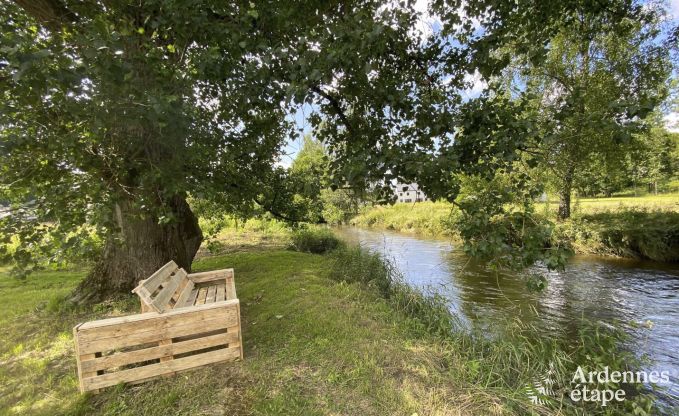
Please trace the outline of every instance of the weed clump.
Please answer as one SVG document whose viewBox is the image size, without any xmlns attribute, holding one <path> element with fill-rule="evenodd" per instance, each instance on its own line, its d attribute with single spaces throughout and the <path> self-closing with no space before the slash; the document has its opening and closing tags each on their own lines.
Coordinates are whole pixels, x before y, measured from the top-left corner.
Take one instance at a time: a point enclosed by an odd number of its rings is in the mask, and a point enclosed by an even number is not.
<svg viewBox="0 0 679 416">
<path fill-rule="evenodd" d="M 321 254 L 335 250 L 343 246 L 345 244 L 329 230 L 322 228 L 303 228 L 294 232 L 291 237 L 291 248 L 296 251 L 312 253 L 317 254 Z"/>
</svg>

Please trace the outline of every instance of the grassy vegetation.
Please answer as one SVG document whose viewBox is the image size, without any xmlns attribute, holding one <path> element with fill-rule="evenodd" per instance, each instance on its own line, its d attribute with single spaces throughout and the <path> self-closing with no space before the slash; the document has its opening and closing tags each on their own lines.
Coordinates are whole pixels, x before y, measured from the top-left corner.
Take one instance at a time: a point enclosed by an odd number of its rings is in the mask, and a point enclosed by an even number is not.
<svg viewBox="0 0 679 416">
<path fill-rule="evenodd" d="M 641 209 L 653 211 L 672 212 L 679 212 L 679 193 L 670 193 L 666 194 L 646 194 L 642 196 L 633 196 L 633 194 L 625 194 L 625 196 L 615 196 L 608 198 L 578 198 L 574 199 L 572 209 L 574 215 L 580 214 L 585 215 L 623 211 L 633 209 Z M 538 210 L 546 211 L 551 215 L 555 216 L 558 209 L 558 200 L 551 198 L 549 202 L 538 204 Z"/>
<path fill-rule="evenodd" d="M 585 357 L 595 356 L 599 362 L 622 368 L 631 362 L 628 357 L 615 354 L 615 338 L 584 333 L 580 344 L 567 352 L 555 338 L 536 338 L 536 331 L 516 322 L 507 325 L 506 335 L 493 339 L 460 327 L 441 298 L 426 297 L 403 283 L 397 270 L 376 256 L 354 248 L 342 248 L 324 256 L 277 249 L 242 252 L 203 258 L 195 263 L 196 271 L 235 267 L 238 294 L 241 300 L 245 360 L 191 371 L 140 385 L 111 388 L 96 396 L 78 394 L 71 329 L 77 322 L 136 312 L 139 304 L 134 295 L 82 310 L 71 308 L 65 297 L 84 275 L 81 271 L 41 272 L 22 282 L 0 272 L 0 319 L 5 333 L 0 344 L 0 413 L 45 415 L 62 414 L 83 415 L 250 414 L 352 414 L 373 415 L 396 414 L 581 414 L 583 410 L 561 401 L 538 407 L 529 403 L 525 388 L 553 365 L 566 378 L 575 362 L 588 362 Z M 631 402 L 648 408 L 650 401 L 643 395 Z"/>
<path fill-rule="evenodd" d="M 402 203 L 389 206 L 375 206 L 366 209 L 351 221 L 352 225 L 364 227 L 369 227 L 430 236 L 454 236 L 452 224 L 452 217 L 458 211 L 452 205 L 444 202 L 424 202 L 422 203 L 410 204 Z"/>
<path fill-rule="evenodd" d="M 377 292 L 366 290 L 359 284 L 339 284 L 327 277 L 334 261 L 332 257 L 285 251 L 270 250 L 262 252 L 250 252 L 205 258 L 195 264 L 198 271 L 232 266 L 236 269 L 237 287 L 242 306 L 246 361 L 215 366 L 136 386 L 112 388 L 96 396 L 78 395 L 71 329 L 77 322 L 108 316 L 135 312 L 138 306 L 133 296 L 86 311 L 69 310 L 62 300 L 84 274 L 80 272 L 39 273 L 22 282 L 9 277 L 4 273 L 0 275 L 0 314 L 4 331 L 0 352 L 0 414 L 60 414 L 156 415 L 179 414 L 406 414 L 459 413 L 478 412 L 488 414 L 504 408 L 490 393 L 469 391 L 446 372 L 447 352 L 443 345 L 423 336 L 416 323 L 396 312 Z"/>
<path fill-rule="evenodd" d="M 210 254 L 222 254 L 241 251 L 285 248 L 291 244 L 291 229 L 284 223 L 273 219 L 253 218 L 246 220 L 241 220 L 226 216 L 210 219 L 200 218 L 199 223 L 206 239 L 199 253 L 199 257 Z"/>
<path fill-rule="evenodd" d="M 577 253 L 599 254 L 646 258 L 658 261 L 679 261 L 679 194 L 666 194 L 664 195 L 646 195 L 642 197 L 621 197 L 593 199 L 577 199 L 574 204 L 572 218 L 566 221 L 558 223 L 553 238 L 569 242 Z M 455 236 L 454 219 L 459 213 L 451 204 L 440 202 L 425 202 L 416 204 L 400 204 L 374 207 L 364 212 L 352 220 L 352 224 L 365 227 L 372 227 L 431 236 Z M 537 204 L 537 212 L 555 221 L 558 204 L 550 202 Z"/>
<path fill-rule="evenodd" d="M 322 254 L 342 247 L 344 244 L 339 238 L 335 236 L 333 232 L 328 229 L 322 228 L 303 228 L 292 233 L 292 237 L 291 248 L 297 251 L 318 254 Z"/>
</svg>

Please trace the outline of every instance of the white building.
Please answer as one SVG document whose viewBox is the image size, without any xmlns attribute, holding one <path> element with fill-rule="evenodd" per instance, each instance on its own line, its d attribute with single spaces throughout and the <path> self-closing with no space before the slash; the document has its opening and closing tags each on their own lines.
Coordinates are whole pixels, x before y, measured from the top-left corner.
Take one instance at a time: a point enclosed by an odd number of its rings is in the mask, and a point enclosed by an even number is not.
<svg viewBox="0 0 679 416">
<path fill-rule="evenodd" d="M 397 183 L 392 183 L 391 187 L 399 203 L 411 203 L 427 201 L 430 199 L 419 188 L 417 184 L 413 183 L 407 184 L 403 184 L 395 182 Z"/>
</svg>

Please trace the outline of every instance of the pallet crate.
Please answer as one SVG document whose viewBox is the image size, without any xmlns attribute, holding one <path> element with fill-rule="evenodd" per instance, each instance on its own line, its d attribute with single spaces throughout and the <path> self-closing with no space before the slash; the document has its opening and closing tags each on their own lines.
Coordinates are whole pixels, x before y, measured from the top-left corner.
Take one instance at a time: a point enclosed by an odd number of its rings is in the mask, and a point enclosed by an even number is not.
<svg viewBox="0 0 679 416">
<path fill-rule="evenodd" d="M 140 298 L 142 305 L 142 313 L 136 315 L 99 320 L 80 324 L 73 328 L 80 388 L 81 392 L 94 391 L 123 382 L 136 383 L 206 365 L 243 358 L 239 301 L 236 296 L 234 274 L 232 269 L 188 274 L 173 262 L 169 262 L 150 277 L 140 283 L 134 291 Z"/>
</svg>

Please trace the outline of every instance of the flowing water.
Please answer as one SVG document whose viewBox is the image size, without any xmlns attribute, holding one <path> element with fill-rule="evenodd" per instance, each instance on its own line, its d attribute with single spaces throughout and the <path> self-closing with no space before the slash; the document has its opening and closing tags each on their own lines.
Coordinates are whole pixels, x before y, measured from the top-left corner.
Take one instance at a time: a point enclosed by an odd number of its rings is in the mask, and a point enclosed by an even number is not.
<svg viewBox="0 0 679 416">
<path fill-rule="evenodd" d="M 591 256 L 574 256 L 564 272 L 549 272 L 545 269 L 536 268 L 533 272 L 545 273 L 548 278 L 547 288 L 537 293 L 528 290 L 525 279 L 519 275 L 493 273 L 471 261 L 445 239 L 430 239 L 390 232 L 343 227 L 336 232 L 350 243 L 357 243 L 392 260 L 408 283 L 427 292 L 435 291 L 447 298 L 453 311 L 467 324 L 484 328 L 503 319 L 515 317 L 535 325 L 547 334 L 574 337 L 584 319 L 604 324 L 620 326 L 630 335 L 627 346 L 640 356 L 646 354 L 652 359 L 646 370 L 669 371 L 670 382 L 662 385 L 658 392 L 664 402 L 679 409 L 679 266 L 659 263 Z"/>
</svg>

